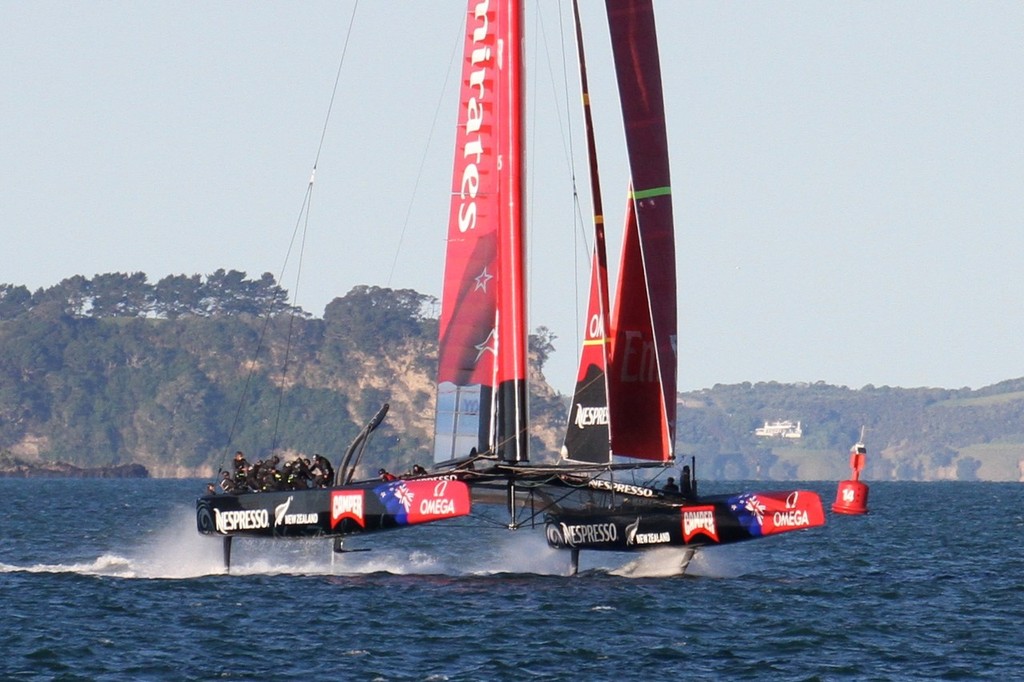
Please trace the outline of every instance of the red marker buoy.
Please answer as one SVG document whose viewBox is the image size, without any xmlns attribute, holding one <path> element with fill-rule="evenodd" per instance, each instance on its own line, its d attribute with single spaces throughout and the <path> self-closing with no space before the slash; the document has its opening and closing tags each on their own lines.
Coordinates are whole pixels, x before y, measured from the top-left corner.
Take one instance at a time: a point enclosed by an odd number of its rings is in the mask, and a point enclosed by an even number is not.
<svg viewBox="0 0 1024 682">
<path fill-rule="evenodd" d="M 851 448 L 850 464 L 852 471 L 852 479 L 839 482 L 836 499 L 832 507 L 833 513 L 848 514 L 867 514 L 868 486 L 859 480 L 860 474 L 864 467 L 866 458 L 866 448 L 863 442 L 864 429 L 862 427 L 861 440 Z"/>
</svg>

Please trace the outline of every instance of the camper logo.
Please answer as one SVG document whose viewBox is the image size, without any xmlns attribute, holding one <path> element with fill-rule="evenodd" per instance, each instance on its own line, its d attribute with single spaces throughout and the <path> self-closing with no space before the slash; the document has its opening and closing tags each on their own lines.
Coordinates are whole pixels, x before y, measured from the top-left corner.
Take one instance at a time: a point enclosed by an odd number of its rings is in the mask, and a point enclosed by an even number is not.
<svg viewBox="0 0 1024 682">
<path fill-rule="evenodd" d="M 365 528 L 364 507 L 364 490 L 352 490 L 348 491 L 331 491 L 331 528 L 335 528 L 343 519 L 352 519 L 360 528 Z"/>
<path fill-rule="evenodd" d="M 704 535 L 716 542 L 720 541 L 718 536 L 714 513 L 714 506 L 695 506 L 682 509 L 682 525 L 684 542 L 688 543 L 699 533 Z"/>
</svg>

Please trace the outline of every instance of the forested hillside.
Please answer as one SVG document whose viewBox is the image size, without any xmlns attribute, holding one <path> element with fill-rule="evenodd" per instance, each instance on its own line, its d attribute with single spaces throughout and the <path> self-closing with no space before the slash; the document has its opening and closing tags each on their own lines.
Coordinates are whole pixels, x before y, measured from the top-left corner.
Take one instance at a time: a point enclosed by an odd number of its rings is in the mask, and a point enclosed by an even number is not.
<svg viewBox="0 0 1024 682">
<path fill-rule="evenodd" d="M 849 452 L 864 426 L 868 454 L 865 478 L 879 480 L 1021 480 L 1024 476 L 1024 379 L 1016 379 L 978 390 L 965 389 L 865 387 L 856 390 L 819 383 L 811 384 L 748 383 L 716 387 L 683 395 L 678 436 L 683 452 L 697 454 L 701 474 L 707 477 L 824 480 L 849 477 Z M 800 421 L 803 433 L 800 439 L 756 438 L 754 429 L 774 420 Z"/>
<path fill-rule="evenodd" d="M 21 460 L 66 463 L 83 467 L 141 463 L 155 476 L 210 476 L 239 448 L 255 459 L 281 453 L 323 454 L 336 461 L 365 422 L 387 401 L 392 409 L 367 451 L 368 464 L 402 471 L 430 460 L 437 322 L 430 313 L 436 301 L 414 291 L 361 286 L 329 303 L 321 319 L 288 305 L 288 295 L 269 274 L 251 280 L 243 272 L 219 270 L 209 276 L 168 276 L 151 285 L 144 273 L 75 277 L 34 293 L 21 286 L 0 283 L 0 454 Z M 837 387 L 821 383 L 721 385 L 679 396 L 678 453 L 687 460 L 694 455 L 702 478 L 788 480 L 839 479 L 848 476 L 848 452 L 865 426 L 868 452 L 867 480 L 1021 480 L 1024 455 L 1024 378 L 980 389 Z M 541 327 L 531 338 L 531 416 L 534 459 L 556 459 L 569 398 L 552 391 L 540 371 L 556 340 Z M 800 439 L 764 439 L 753 434 L 764 421 L 799 420 L 803 431 Z"/>
<path fill-rule="evenodd" d="M 81 466 L 105 466 L 133 462 L 145 465 L 154 476 L 207 476 L 229 461 L 228 454 L 240 448 L 256 460 L 274 451 L 320 453 L 337 460 L 362 426 L 385 401 L 391 403 L 390 415 L 371 443 L 372 464 L 404 471 L 413 463 L 430 461 L 437 321 L 423 314 L 433 300 L 414 291 L 359 287 L 328 304 L 322 320 L 287 305 L 288 295 L 268 273 L 253 281 L 242 272 L 221 270 L 209 276 L 172 276 L 150 285 L 144 273 L 100 275 L 90 280 L 78 276 L 34 293 L 15 285 L 0 285 L 0 451 L 28 461 L 59 461 Z M 539 420 L 535 436 L 538 446 L 554 448 L 545 415 L 560 404 L 543 382 L 538 382 L 531 402 Z M 550 342 L 543 333 L 531 339 L 535 357 L 542 361 Z"/>
</svg>

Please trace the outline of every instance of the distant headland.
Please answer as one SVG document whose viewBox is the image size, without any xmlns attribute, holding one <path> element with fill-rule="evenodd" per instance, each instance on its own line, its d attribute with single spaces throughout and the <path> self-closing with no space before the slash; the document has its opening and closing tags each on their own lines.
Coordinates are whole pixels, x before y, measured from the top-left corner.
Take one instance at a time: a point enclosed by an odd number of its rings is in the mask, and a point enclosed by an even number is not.
<svg viewBox="0 0 1024 682">
<path fill-rule="evenodd" d="M 29 462 L 16 457 L 5 455 L 0 458 L 0 478 L 109 478 L 114 479 L 137 478 L 149 478 L 149 472 L 143 465 L 135 463 L 111 466 L 81 467 L 63 462 Z"/>
</svg>

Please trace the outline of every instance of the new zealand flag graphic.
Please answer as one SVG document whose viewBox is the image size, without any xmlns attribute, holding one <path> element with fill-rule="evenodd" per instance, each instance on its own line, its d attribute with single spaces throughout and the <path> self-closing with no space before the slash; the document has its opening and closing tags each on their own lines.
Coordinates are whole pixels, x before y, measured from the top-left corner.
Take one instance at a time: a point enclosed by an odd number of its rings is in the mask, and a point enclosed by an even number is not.
<svg viewBox="0 0 1024 682">
<path fill-rule="evenodd" d="M 762 525 L 766 507 L 760 501 L 755 494 L 745 493 L 728 499 L 727 504 L 741 525 L 754 537 L 762 536 Z"/>
<path fill-rule="evenodd" d="M 396 481 L 386 483 L 373 489 L 378 498 L 385 507 L 387 514 L 393 516 L 397 525 L 405 525 L 409 524 L 408 515 L 413 503 L 414 494 L 407 486 L 404 481 Z"/>
</svg>

